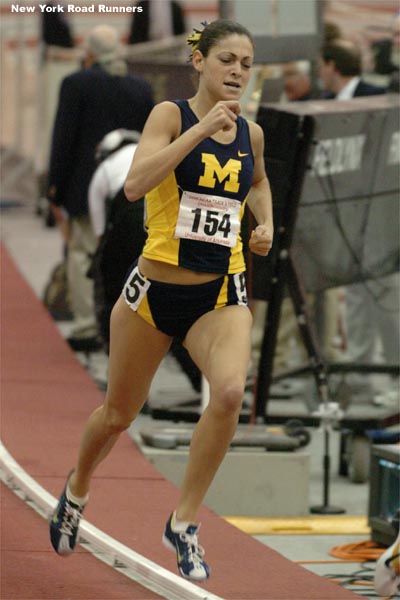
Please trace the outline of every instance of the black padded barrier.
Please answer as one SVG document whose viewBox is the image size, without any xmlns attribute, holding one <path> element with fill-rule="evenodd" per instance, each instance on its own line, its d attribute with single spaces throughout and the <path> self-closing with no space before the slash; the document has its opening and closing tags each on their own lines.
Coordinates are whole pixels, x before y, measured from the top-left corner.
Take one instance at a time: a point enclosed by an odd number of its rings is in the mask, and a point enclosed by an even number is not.
<svg viewBox="0 0 400 600">
<path fill-rule="evenodd" d="M 300 324 L 300 332 L 311 362 L 306 368 L 315 374 L 318 386 L 329 371 L 352 370 L 399 373 L 399 365 L 326 365 L 321 357 L 316 337 L 306 311 L 305 292 L 313 293 L 360 281 L 367 281 L 399 270 L 399 99 L 398 95 L 386 95 L 342 101 L 330 100 L 293 103 L 278 107 L 274 105 L 261 105 L 256 118 L 265 135 L 265 165 L 271 185 L 274 206 L 275 240 L 268 258 L 250 257 L 251 297 L 269 301 L 256 388 L 256 417 L 266 419 L 269 388 L 272 381 L 272 368 L 282 299 L 288 289 Z"/>
</svg>

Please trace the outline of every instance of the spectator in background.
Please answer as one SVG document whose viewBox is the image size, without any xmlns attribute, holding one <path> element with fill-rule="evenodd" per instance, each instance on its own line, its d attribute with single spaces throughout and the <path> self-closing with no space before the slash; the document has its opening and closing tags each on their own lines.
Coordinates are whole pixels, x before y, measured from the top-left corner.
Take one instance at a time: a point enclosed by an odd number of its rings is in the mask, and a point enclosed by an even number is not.
<svg viewBox="0 0 400 600">
<path fill-rule="evenodd" d="M 109 348 L 109 331 L 111 311 L 120 294 L 130 266 L 141 253 L 147 236 L 144 225 L 144 198 L 133 203 L 127 200 L 123 188 L 140 136 L 138 132 L 119 129 L 107 134 L 100 143 L 96 151 L 96 160 L 100 163 L 93 176 L 89 188 L 89 207 L 91 223 L 98 240 L 98 244 L 91 269 L 94 282 L 95 308 L 100 334 L 107 352 Z M 190 381 L 193 388 L 198 393 L 201 389 L 201 373 L 186 350 L 178 340 L 173 340 L 170 351 Z"/>
<path fill-rule="evenodd" d="M 55 225 L 54 215 L 50 209 L 46 197 L 47 172 L 49 160 L 49 149 L 52 129 L 55 113 L 55 101 L 61 80 L 76 68 L 73 55 L 74 42 L 67 12 L 49 11 L 44 10 L 40 15 L 41 23 L 41 36 L 38 111 L 38 142 L 39 150 L 36 155 L 35 162 L 38 173 L 38 186 L 37 213 L 44 216 L 46 226 L 51 227 Z M 51 8 L 55 7 L 55 2 L 48 2 L 44 5 Z M 57 4 L 63 8 L 65 4 L 64 0 L 60 0 Z"/>
<path fill-rule="evenodd" d="M 50 160 L 47 195 L 57 220 L 64 228 L 68 249 L 68 280 L 74 319 L 72 333 L 68 341 L 74 350 L 95 350 L 101 346 L 98 339 L 93 297 L 93 283 L 87 274 L 97 243 L 88 215 L 88 187 L 96 166 L 95 148 L 105 134 L 119 127 L 141 131 L 153 106 L 151 87 L 141 78 L 128 74 L 126 62 L 120 58 L 117 30 L 108 26 L 98 26 L 89 33 L 85 49 L 84 68 L 66 77 L 62 82 L 54 127 Z"/>
<path fill-rule="evenodd" d="M 309 69 L 309 65 L 299 61 L 294 63 L 289 63 L 283 67 L 283 80 L 284 90 L 287 101 L 291 102 L 294 101 L 304 101 L 309 100 L 313 97 L 312 90 L 311 79 Z"/>
<path fill-rule="evenodd" d="M 397 13 L 393 20 L 391 30 L 391 35 L 389 38 L 380 40 L 376 42 L 372 45 L 372 48 L 375 60 L 375 73 L 383 75 L 391 75 L 397 71 L 399 71 L 400 65 L 400 13 Z"/>
<path fill-rule="evenodd" d="M 292 365 L 294 350 L 299 359 L 306 360 L 306 353 L 301 340 L 298 326 L 291 299 L 285 296 L 281 306 L 281 313 L 273 367 L 275 374 L 289 369 Z M 309 72 L 309 65 L 304 61 L 286 63 L 282 68 L 282 73 L 284 96 L 284 101 L 305 101 L 311 99 L 312 95 L 311 84 L 311 78 Z M 264 300 L 253 298 L 251 303 L 253 316 L 252 339 L 252 369 L 254 376 L 258 368 L 261 346 L 264 334 L 265 320 L 268 303 Z M 291 381 L 287 386 L 292 388 L 298 386 Z"/>
<path fill-rule="evenodd" d="M 109 326 L 111 311 L 121 292 L 122 286 L 131 263 L 141 254 L 146 237 L 144 226 L 144 198 L 135 203 L 129 203 L 124 193 L 123 186 L 140 137 L 140 133 L 120 128 L 109 133 L 101 140 L 96 152 L 96 160 L 100 163 L 91 180 L 88 194 L 90 221 L 98 242 L 91 269 L 94 285 L 95 308 L 100 335 L 107 351 L 109 344 Z"/>
<path fill-rule="evenodd" d="M 293 308 L 292 300 L 289 296 L 285 296 L 282 303 L 280 320 L 277 341 L 274 358 L 274 374 L 278 374 L 293 367 L 295 363 L 304 363 L 307 359 L 307 353 L 300 335 L 299 327 Z M 337 293 L 332 289 L 327 292 L 307 296 L 315 316 L 318 337 L 324 357 L 331 361 L 338 359 L 338 352 L 333 343 L 337 335 L 338 323 Z M 282 72 L 284 95 L 284 100 L 290 102 L 306 101 L 320 97 L 320 92 L 313 89 L 309 61 L 295 61 L 283 65 Z M 264 332 L 264 324 L 267 306 L 267 302 L 263 300 L 252 300 L 253 321 L 252 337 L 253 341 L 252 365 L 255 372 L 258 366 L 260 348 Z M 302 386 L 302 382 L 292 379 L 283 383 L 288 394 L 292 390 L 299 391 Z M 276 390 L 280 386 L 275 386 Z"/>
<path fill-rule="evenodd" d="M 143 42 L 160 40 L 165 38 L 183 34 L 186 30 L 183 10 L 179 3 L 174 0 L 141 0 L 141 4 L 143 11 L 134 13 L 128 40 L 129 45 Z"/>
<path fill-rule="evenodd" d="M 396 93 L 399 93 L 400 89 L 399 81 L 400 65 L 400 13 L 397 13 L 393 21 L 392 26 L 391 36 L 392 37 L 375 42 L 372 46 L 372 53 L 373 51 L 375 65 L 374 72 L 380 75 L 388 76 L 388 91 Z"/>
<path fill-rule="evenodd" d="M 354 363 L 374 363 L 378 340 L 382 346 L 383 356 L 388 364 L 395 365 L 399 363 L 398 293 L 399 287 L 398 273 L 393 274 L 373 281 L 352 284 L 345 288 L 345 324 L 347 335 L 347 351 L 349 360 Z M 346 100 L 362 96 L 382 95 L 386 89 L 364 82 L 361 77 L 361 54 L 357 46 L 347 40 L 338 40 L 324 46 L 321 52 L 319 73 L 327 89 L 336 100 Z M 366 378 L 362 376 L 360 390 L 362 394 L 371 393 L 371 388 Z M 353 376 L 352 381 L 358 387 L 359 378 Z"/>
<path fill-rule="evenodd" d="M 319 75 L 330 98 L 335 98 L 339 100 L 351 99 L 355 97 L 385 94 L 385 89 L 368 83 L 362 80 L 362 66 L 361 53 L 358 47 L 351 41 L 344 39 L 338 39 L 334 41 L 326 44 L 322 48 L 319 61 Z"/>
<path fill-rule="evenodd" d="M 324 359 L 331 361 L 337 359 L 337 350 L 333 347 L 333 342 L 337 335 L 338 321 L 337 293 L 334 289 L 307 296 L 315 321 L 316 331 Z M 278 341 L 275 359 L 275 369 L 282 370 L 289 368 L 290 344 L 296 348 L 298 357 L 303 359 L 307 356 L 301 339 L 296 317 L 293 310 L 291 298 L 284 298 L 282 305 L 282 313 L 278 335 Z M 296 63 L 291 63 L 285 67 L 283 76 L 285 93 L 288 101 L 304 101 L 320 98 L 320 91 L 313 90 L 309 64 L 303 60 Z M 341 34 L 339 29 L 335 24 L 325 24 L 325 38 L 334 39 Z"/>
<path fill-rule="evenodd" d="M 45 11 L 41 12 L 41 34 L 42 40 L 45 46 L 56 46 L 66 48 L 72 48 L 74 45 L 71 29 L 65 13 L 56 10 L 51 12 Z M 47 7 L 54 7 L 55 3 L 53 2 L 48 2 L 44 5 Z M 56 3 L 62 6 L 64 1 L 60 0 Z"/>
</svg>

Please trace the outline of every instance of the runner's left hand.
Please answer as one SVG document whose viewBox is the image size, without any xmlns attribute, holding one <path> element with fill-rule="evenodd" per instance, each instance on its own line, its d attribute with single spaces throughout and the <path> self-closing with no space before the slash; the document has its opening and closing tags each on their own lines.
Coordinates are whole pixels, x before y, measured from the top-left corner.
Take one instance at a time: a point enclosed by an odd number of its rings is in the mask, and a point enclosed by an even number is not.
<svg viewBox="0 0 400 600">
<path fill-rule="evenodd" d="M 249 247 L 252 252 L 258 255 L 262 256 L 266 256 L 270 250 L 272 245 L 273 237 L 273 231 L 272 227 L 265 225 L 258 225 L 252 232 L 249 242 Z"/>
</svg>

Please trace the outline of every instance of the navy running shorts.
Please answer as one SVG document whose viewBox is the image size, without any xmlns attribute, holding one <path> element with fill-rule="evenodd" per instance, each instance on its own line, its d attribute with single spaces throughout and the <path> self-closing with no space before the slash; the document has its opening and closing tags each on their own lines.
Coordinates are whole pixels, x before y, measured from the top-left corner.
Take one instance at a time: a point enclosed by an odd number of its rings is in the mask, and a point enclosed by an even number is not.
<svg viewBox="0 0 400 600">
<path fill-rule="evenodd" d="M 140 273 L 137 263 L 135 263 L 128 276 L 122 294 L 129 307 L 155 328 L 169 336 L 184 340 L 189 329 L 202 315 L 210 311 L 231 305 L 247 305 L 246 281 L 244 272 L 230 275 L 225 275 L 209 282 L 191 285 L 172 284 L 148 279 Z"/>
</svg>

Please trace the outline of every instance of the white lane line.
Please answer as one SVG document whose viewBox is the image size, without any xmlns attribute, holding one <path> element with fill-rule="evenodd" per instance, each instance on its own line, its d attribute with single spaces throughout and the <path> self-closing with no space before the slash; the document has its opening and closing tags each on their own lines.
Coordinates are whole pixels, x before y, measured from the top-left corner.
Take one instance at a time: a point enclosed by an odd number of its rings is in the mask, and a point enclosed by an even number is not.
<svg viewBox="0 0 400 600">
<path fill-rule="evenodd" d="M 179 577 L 124 545 L 83 519 L 80 525 L 80 536 L 78 542 L 96 557 L 116 569 L 123 574 L 143 586 L 160 595 L 167 600 L 223 600 L 223 599 Z M 0 440 L 0 479 L 32 508 L 48 521 L 57 503 L 57 499 L 50 494 L 32 478 L 27 473 L 12 457 Z"/>
</svg>

